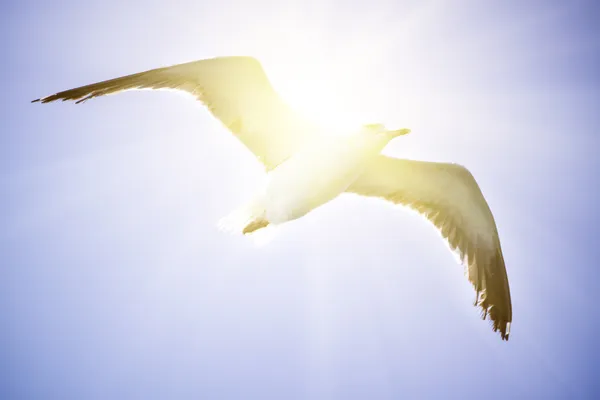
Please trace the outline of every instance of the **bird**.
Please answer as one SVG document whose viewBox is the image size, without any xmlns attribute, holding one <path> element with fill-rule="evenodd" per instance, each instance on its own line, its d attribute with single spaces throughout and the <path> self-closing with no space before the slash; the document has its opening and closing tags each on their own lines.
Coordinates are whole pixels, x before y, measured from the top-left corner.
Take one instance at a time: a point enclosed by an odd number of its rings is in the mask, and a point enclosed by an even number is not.
<svg viewBox="0 0 600 400">
<path fill-rule="evenodd" d="M 475 291 L 474 305 L 480 309 L 482 319 L 489 320 L 493 331 L 499 332 L 501 339 L 508 341 L 512 319 L 512 305 L 506 268 L 495 219 L 477 182 L 469 170 L 460 164 L 402 159 L 383 155 L 382 150 L 393 140 L 410 133 L 411 129 L 389 129 L 382 123 L 364 124 L 351 134 L 340 136 L 326 135 L 326 130 L 289 106 L 273 87 L 260 62 L 252 56 L 220 56 L 153 69 L 58 92 L 31 102 L 48 103 L 60 100 L 82 103 L 94 98 L 131 90 L 174 90 L 189 94 L 203 105 L 253 154 L 264 169 L 266 179 L 249 201 L 220 220 L 218 225 L 223 230 L 249 236 L 266 227 L 279 225 L 302 217 L 324 204 L 345 193 L 381 199 L 396 205 L 412 208 L 433 224 L 464 267 L 465 274 Z"/>
</svg>

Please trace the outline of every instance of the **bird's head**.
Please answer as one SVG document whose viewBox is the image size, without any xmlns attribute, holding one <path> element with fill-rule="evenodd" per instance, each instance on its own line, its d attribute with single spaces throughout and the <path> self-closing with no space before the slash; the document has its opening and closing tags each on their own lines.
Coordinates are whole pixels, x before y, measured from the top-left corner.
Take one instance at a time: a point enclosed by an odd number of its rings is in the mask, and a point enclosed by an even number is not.
<svg viewBox="0 0 600 400">
<path fill-rule="evenodd" d="M 373 124 L 367 124 L 363 125 L 362 130 L 363 132 L 378 135 L 384 135 L 388 136 L 390 140 L 396 137 L 400 136 L 405 135 L 411 132 L 411 130 L 406 128 L 401 129 L 391 130 L 387 129 L 384 124 L 375 123 Z"/>
</svg>

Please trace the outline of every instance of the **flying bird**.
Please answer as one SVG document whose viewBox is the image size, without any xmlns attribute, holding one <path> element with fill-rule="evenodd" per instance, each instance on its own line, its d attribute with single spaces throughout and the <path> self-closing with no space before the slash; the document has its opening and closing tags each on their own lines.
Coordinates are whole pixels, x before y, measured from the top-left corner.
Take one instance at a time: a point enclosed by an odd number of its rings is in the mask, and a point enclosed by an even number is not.
<svg viewBox="0 0 600 400">
<path fill-rule="evenodd" d="M 219 224 L 222 229 L 248 235 L 270 225 L 278 225 L 299 218 L 343 193 L 351 193 L 378 198 L 416 210 L 435 225 L 451 249 L 459 256 L 467 277 L 476 292 L 475 306 L 480 306 L 482 318 L 490 320 L 494 331 L 498 331 L 503 340 L 508 340 L 512 318 L 512 308 L 508 279 L 496 224 L 488 204 L 472 174 L 463 165 L 398 159 L 380 154 L 392 139 L 410 133 L 409 129 L 388 129 L 382 124 L 367 124 L 348 136 L 327 137 L 322 127 L 316 125 L 287 105 L 273 88 L 260 63 L 252 57 L 232 56 L 207 59 L 150 70 L 63 91 L 32 101 L 44 103 L 72 100 L 81 103 L 93 98 L 129 90 L 150 89 L 178 90 L 190 94 L 200 102 L 252 152 L 264 167 L 267 179 L 250 201 L 221 220 Z"/>
</svg>

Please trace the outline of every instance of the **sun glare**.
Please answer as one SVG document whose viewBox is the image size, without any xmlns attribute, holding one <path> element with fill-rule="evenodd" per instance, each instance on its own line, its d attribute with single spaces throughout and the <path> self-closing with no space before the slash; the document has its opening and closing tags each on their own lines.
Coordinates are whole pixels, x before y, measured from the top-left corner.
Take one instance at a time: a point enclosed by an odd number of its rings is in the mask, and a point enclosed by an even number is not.
<svg viewBox="0 0 600 400">
<path fill-rule="evenodd" d="M 362 95 L 359 90 L 349 90 L 350 85 L 357 88 L 369 85 L 369 76 L 359 72 L 359 64 L 345 59 L 329 59 L 325 56 L 311 59 L 311 65 L 288 65 L 285 69 L 267 64 L 266 68 L 272 72 L 270 76 L 274 86 L 283 99 L 293 108 L 307 117 L 330 130 L 334 134 L 348 134 L 359 128 L 363 123 L 380 122 L 374 112 L 380 107 L 378 98 L 367 95 Z M 342 64 L 346 70 L 340 72 Z"/>
<path fill-rule="evenodd" d="M 393 129 L 398 121 L 389 113 L 389 83 L 384 70 L 390 64 L 386 52 L 388 39 L 379 35 L 363 34 L 356 38 L 346 38 L 344 32 L 338 32 L 331 26 L 312 27 L 312 31 L 307 33 L 305 27 L 308 21 L 298 21 L 298 31 L 286 25 L 279 37 L 273 39 L 272 30 L 251 32 L 244 42 L 233 44 L 229 47 L 257 58 L 261 63 L 272 85 L 282 99 L 294 109 L 315 122 L 329 129 L 332 133 L 345 134 L 352 132 L 365 123 L 382 123 Z M 346 44 L 342 47 L 335 45 L 342 40 Z"/>
</svg>

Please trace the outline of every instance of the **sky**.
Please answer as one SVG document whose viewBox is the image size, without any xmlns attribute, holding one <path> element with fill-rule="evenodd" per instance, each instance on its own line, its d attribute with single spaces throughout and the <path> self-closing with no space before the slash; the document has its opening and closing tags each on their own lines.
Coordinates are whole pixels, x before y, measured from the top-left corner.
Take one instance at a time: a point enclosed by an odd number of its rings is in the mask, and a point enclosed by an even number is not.
<svg viewBox="0 0 600 400">
<path fill-rule="evenodd" d="M 0 105 L 0 399 L 590 399 L 600 397 L 599 289 L 600 117 L 600 7 L 592 1 L 275 1 L 52 1 L 0 2 L 0 76 L 3 93 Z M 463 164 L 474 174 L 496 217 L 511 287 L 514 318 L 509 342 L 502 342 L 473 306 L 474 294 L 460 267 L 433 227 L 418 215 L 374 200 L 344 196 L 281 228 L 272 241 L 259 247 L 245 238 L 220 233 L 216 221 L 244 202 L 263 176 L 253 156 L 200 105 L 174 93 L 129 92 L 76 105 L 72 103 L 30 104 L 31 100 L 61 90 L 158 67 L 222 55 L 250 55 L 259 59 L 277 91 L 296 109 L 332 128 L 376 121 L 413 130 L 385 148 L 386 155 Z"/>
</svg>

